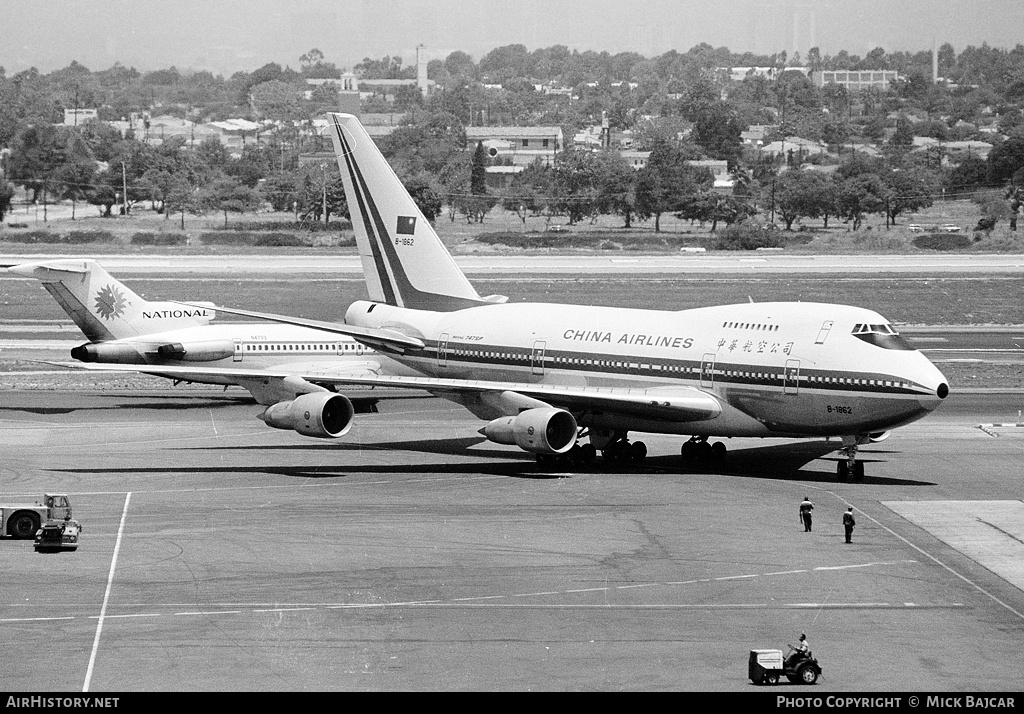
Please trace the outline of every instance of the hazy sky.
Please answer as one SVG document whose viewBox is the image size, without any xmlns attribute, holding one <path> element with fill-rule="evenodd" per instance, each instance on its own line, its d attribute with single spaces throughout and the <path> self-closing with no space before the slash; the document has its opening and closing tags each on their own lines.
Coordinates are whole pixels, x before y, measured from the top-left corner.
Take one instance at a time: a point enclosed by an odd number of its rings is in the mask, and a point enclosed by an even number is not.
<svg viewBox="0 0 1024 714">
<path fill-rule="evenodd" d="M 227 76 L 238 70 L 250 71 L 270 61 L 298 69 L 300 56 L 315 46 L 337 65 L 349 68 L 364 57 L 403 56 L 406 66 L 413 61 L 416 45 L 424 45 L 428 59 L 442 59 L 455 50 L 466 51 L 477 60 L 490 49 L 507 44 L 522 43 L 530 50 L 560 44 L 579 50 L 635 51 L 649 57 L 673 49 L 682 52 L 701 42 L 738 51 L 804 53 L 815 44 L 827 55 L 843 49 L 861 56 L 877 46 L 892 50 L 930 50 L 934 39 L 951 43 L 958 52 L 968 45 L 987 44 L 1009 49 L 1024 41 L 1024 2 L 1020 0 L 161 0 L 2 0 L 0 31 L 0 64 L 9 75 L 33 66 L 46 73 L 76 60 L 91 70 L 103 70 L 118 62 L 144 71 L 169 67 L 205 69 Z"/>
</svg>

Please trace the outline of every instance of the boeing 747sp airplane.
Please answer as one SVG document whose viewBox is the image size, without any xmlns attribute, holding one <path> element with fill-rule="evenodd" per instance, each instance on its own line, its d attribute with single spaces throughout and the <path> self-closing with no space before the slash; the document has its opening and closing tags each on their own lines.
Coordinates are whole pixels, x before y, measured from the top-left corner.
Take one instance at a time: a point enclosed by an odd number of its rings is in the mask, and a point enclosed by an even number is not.
<svg viewBox="0 0 1024 714">
<path fill-rule="evenodd" d="M 844 305 L 784 302 L 750 303 L 674 311 L 537 303 L 510 304 L 499 296 L 481 297 L 468 281 L 370 137 L 353 115 L 331 114 L 330 125 L 370 298 L 350 305 L 343 324 L 334 325 L 221 307 L 217 310 L 346 334 L 387 353 L 420 376 L 382 375 L 355 379 L 314 370 L 280 374 L 330 386 L 383 385 L 422 389 L 460 404 L 486 423 L 479 431 L 493 442 L 518 446 L 545 462 L 559 456 L 578 463 L 592 460 L 599 450 L 610 461 L 641 461 L 648 452 L 643 442 L 629 439 L 631 431 L 688 436 L 681 446 L 683 458 L 723 457 L 726 446 L 711 437 L 840 437 L 846 458 L 838 462 L 839 478 L 862 477 L 864 464 L 856 459 L 858 445 L 885 438 L 891 430 L 929 415 L 948 395 L 948 384 L 937 368 L 876 312 Z M 262 417 L 267 424 L 321 438 L 338 438 L 349 431 L 355 412 L 343 394 L 311 393 L 269 407 Z"/>
</svg>

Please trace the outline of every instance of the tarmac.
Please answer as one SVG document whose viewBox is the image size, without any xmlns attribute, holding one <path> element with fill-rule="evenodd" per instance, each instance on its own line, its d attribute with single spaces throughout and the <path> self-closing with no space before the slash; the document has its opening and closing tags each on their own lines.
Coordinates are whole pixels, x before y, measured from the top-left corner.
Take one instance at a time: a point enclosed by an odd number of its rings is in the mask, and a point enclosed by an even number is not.
<svg viewBox="0 0 1024 714">
<path fill-rule="evenodd" d="M 867 476 L 861 483 L 835 481 L 835 442 L 731 439 L 726 465 L 714 471 L 681 465 L 678 437 L 646 437 L 651 456 L 640 468 L 546 472 L 522 451 L 482 441 L 475 418 L 436 398 L 384 401 L 379 414 L 360 415 L 350 435 L 327 443 L 268 428 L 254 418 L 261 409 L 235 391 L 115 393 L 5 392 L 0 410 L 0 501 L 68 491 L 84 529 L 77 553 L 36 554 L 30 541 L 1 539 L 6 585 L 0 592 L 0 637 L 13 645 L 0 650 L 4 687 L 16 691 L 527 691 L 764 691 L 745 676 L 749 649 L 782 648 L 805 631 L 825 674 L 814 687 L 781 683 L 774 691 L 788 696 L 848 692 L 1011 692 L 1020 688 L 1024 594 L 1011 569 L 1024 558 L 1019 462 L 1024 428 L 999 425 L 1024 402 L 1021 393 L 953 394 L 936 414 L 862 450 Z M 815 503 L 814 531 L 804 534 L 796 508 L 805 495 Z M 858 523 L 851 545 L 844 544 L 841 513 L 852 504 Z"/>
</svg>

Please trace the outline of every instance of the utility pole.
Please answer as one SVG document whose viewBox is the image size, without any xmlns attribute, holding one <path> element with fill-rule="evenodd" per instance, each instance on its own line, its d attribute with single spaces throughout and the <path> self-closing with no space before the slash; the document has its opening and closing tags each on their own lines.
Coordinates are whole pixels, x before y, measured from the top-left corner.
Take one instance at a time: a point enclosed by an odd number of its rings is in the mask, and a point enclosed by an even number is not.
<svg viewBox="0 0 1024 714">
<path fill-rule="evenodd" d="M 327 184 L 325 163 L 321 163 L 320 165 L 323 181 L 323 199 L 322 207 L 325 225 L 326 226 L 328 222 L 327 199 Z"/>
<path fill-rule="evenodd" d="M 128 214 L 127 190 L 126 181 L 126 169 L 125 164 L 122 160 L 122 168 L 123 198 L 123 213 L 126 217 Z"/>
</svg>

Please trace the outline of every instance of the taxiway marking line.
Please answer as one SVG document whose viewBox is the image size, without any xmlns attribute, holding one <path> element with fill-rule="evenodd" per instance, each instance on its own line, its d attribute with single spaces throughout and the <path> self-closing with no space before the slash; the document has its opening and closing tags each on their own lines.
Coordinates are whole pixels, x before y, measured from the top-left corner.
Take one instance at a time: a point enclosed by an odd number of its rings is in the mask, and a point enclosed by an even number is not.
<svg viewBox="0 0 1024 714">
<path fill-rule="evenodd" d="M 125 494 L 125 501 L 116 539 L 100 614 L 97 620 L 97 626 L 82 692 L 88 692 L 93 672 L 101 634 L 107 609 L 118 556 L 123 534 L 131 496 L 131 491 Z"/>
<path fill-rule="evenodd" d="M 904 537 L 900 535 L 863 511 L 858 508 L 858 512 L 886 531 L 947 571 L 971 586 L 1019 618 L 1024 620 L 1024 614 L 986 590 L 972 580 L 958 572 Z M 902 518 L 920 528 L 921 527 L 901 514 L 894 508 L 883 503 L 888 508 Z M 962 552 L 946 542 L 930 531 L 923 529 L 931 535 L 958 552 Z M 970 556 L 963 554 L 973 562 L 979 562 Z M 997 573 L 997 577 L 1001 577 L 1005 582 L 1009 582 Z"/>
<path fill-rule="evenodd" d="M 519 598 L 604 592 L 655 587 L 667 587 L 796 574 L 805 574 L 824 571 L 918 563 L 915 559 L 898 561 L 872 562 L 844 566 L 815 568 L 678 581 L 636 583 L 589 588 L 463 597 L 443 601 L 438 599 L 369 603 L 298 603 L 288 606 L 266 607 L 258 608 L 242 603 L 209 603 L 213 605 L 243 607 L 243 609 L 208 611 L 181 611 L 170 613 L 144 613 L 113 615 L 105 614 L 107 598 L 101 615 L 88 616 L 89 619 L 183 616 L 209 616 L 214 615 L 294 612 L 343 609 L 352 610 L 367 609 L 438 607 L 442 608 L 465 607 L 477 608 L 482 607 L 511 608 L 522 607 L 564 609 L 568 608 L 677 609 L 781 608 L 786 609 L 821 608 L 855 608 L 926 609 L 967 607 L 961 603 L 928 604 L 872 602 L 862 603 L 777 603 L 687 604 L 620 605 L 604 603 L 599 605 L 585 604 L 520 604 L 512 601 Z M 0 619 L 0 622 L 27 622 L 77 619 L 72 616 Z M 121 532 L 115 550 L 115 561 Z M 170 603 L 163 607 L 173 607 Z M 140 604 L 135 606 L 154 606 Z"/>
<path fill-rule="evenodd" d="M 4 618 L 0 619 L 0 623 L 27 622 L 40 622 L 60 620 L 70 620 L 75 619 L 75 616 L 65 616 L 61 617 L 43 617 L 21 618 Z"/>
</svg>

